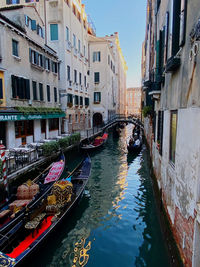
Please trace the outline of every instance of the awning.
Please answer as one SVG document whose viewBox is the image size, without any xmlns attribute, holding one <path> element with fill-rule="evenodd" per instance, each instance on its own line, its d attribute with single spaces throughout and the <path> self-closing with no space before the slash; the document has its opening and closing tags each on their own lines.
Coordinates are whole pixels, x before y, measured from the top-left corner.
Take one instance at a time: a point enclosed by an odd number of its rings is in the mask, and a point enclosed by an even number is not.
<svg viewBox="0 0 200 267">
<path fill-rule="evenodd" d="M 46 119 L 57 118 L 64 117 L 67 115 L 64 113 L 56 113 L 40 114 L 26 114 L 28 115 L 22 114 L 16 114 L 0 113 L 0 122 L 3 121 L 14 121 L 29 120 Z"/>
</svg>

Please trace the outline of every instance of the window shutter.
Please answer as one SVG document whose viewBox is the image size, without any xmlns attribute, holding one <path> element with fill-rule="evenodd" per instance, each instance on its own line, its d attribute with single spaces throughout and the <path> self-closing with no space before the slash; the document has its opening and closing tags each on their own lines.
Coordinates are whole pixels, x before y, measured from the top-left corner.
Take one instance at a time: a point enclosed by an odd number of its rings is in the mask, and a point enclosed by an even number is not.
<svg viewBox="0 0 200 267">
<path fill-rule="evenodd" d="M 101 52 L 99 52 L 99 63 L 101 60 Z"/>
<path fill-rule="evenodd" d="M 99 102 L 101 102 L 101 92 L 99 92 Z"/>
<path fill-rule="evenodd" d="M 16 98 L 16 86 L 15 83 L 16 85 L 15 80 L 15 76 L 13 75 L 11 75 L 11 81 L 12 93 L 12 97 L 15 98 Z"/>
<path fill-rule="evenodd" d="M 30 100 L 30 83 L 29 79 L 27 79 L 25 80 L 26 86 L 26 99 Z"/>
<path fill-rule="evenodd" d="M 35 52 L 36 59 L 36 63 L 38 66 L 39 62 L 39 57 L 38 52 Z"/>
<path fill-rule="evenodd" d="M 179 44 L 180 28 L 180 14 L 181 0 L 174 0 L 173 5 L 173 22 L 172 27 L 173 25 L 172 32 L 172 56 L 176 55 L 179 49 Z"/>
<path fill-rule="evenodd" d="M 31 28 L 33 31 L 36 30 L 37 26 L 36 25 L 36 20 L 31 20 Z"/>
<path fill-rule="evenodd" d="M 164 50 L 164 65 L 166 64 L 168 57 L 168 44 L 169 28 L 169 12 L 166 13 L 165 24 L 165 35 Z"/>
<path fill-rule="evenodd" d="M 32 49 L 30 47 L 29 49 L 29 60 L 31 64 L 32 62 L 32 57 L 31 53 Z"/>
<path fill-rule="evenodd" d="M 43 68 L 46 69 L 46 58 L 43 54 Z"/>
<path fill-rule="evenodd" d="M 95 52 L 93 52 L 93 62 L 95 62 Z"/>
<path fill-rule="evenodd" d="M 40 27 L 38 23 L 36 27 L 37 27 L 37 34 L 39 34 L 39 29 Z"/>
<path fill-rule="evenodd" d="M 186 28 L 187 12 L 187 0 L 181 0 L 181 6 L 180 21 L 180 33 L 179 46 L 183 46 L 185 44 Z"/>
<path fill-rule="evenodd" d="M 3 81 L 4 80 L 0 79 L 0 99 L 3 99 Z"/>
<path fill-rule="evenodd" d="M 156 44 L 156 81 L 158 79 L 160 72 L 160 43 L 161 43 L 159 39 Z"/>
</svg>

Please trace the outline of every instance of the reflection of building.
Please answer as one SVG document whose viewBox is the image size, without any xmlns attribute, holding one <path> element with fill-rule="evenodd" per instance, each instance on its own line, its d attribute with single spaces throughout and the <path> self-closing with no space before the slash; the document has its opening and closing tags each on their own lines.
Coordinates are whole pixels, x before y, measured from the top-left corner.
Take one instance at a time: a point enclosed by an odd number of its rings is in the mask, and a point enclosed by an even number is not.
<svg viewBox="0 0 200 267">
<path fill-rule="evenodd" d="M 169 0 L 163 1 L 149 0 L 147 7 L 147 17 L 145 43 L 143 47 L 143 77 L 144 109 L 147 113 L 144 119 L 145 132 L 151 151 L 154 169 L 154 172 L 157 178 L 159 188 L 162 193 L 163 202 L 168 215 L 175 238 L 185 266 L 199 266 L 200 260 L 200 186 L 200 143 L 199 139 L 200 127 L 200 69 L 196 66 L 200 66 L 200 58 L 199 45 L 200 35 L 199 30 L 200 26 L 199 13 L 200 4 L 199 0 L 186 1 L 176 0 Z"/>
<path fill-rule="evenodd" d="M 137 87 L 135 88 L 128 88 L 127 91 L 127 115 L 133 115 L 137 117 L 140 117 L 141 113 L 141 87 Z"/>
<path fill-rule="evenodd" d="M 91 104 L 93 112 L 93 124 L 94 126 L 102 124 L 102 122 L 112 118 L 112 117 L 116 112 L 116 105 L 117 83 L 117 77 L 115 69 L 116 69 L 116 61 L 115 56 L 113 52 L 113 46 L 111 46 L 111 42 L 102 37 L 102 38 L 97 37 L 93 36 L 89 36 L 90 63 L 90 87 L 93 94 L 93 100 Z"/>
<path fill-rule="evenodd" d="M 61 131 L 60 118 L 64 116 L 59 107 L 58 80 L 58 58 L 55 51 L 45 45 L 43 31 L 44 23 L 33 7 L 26 7 L 18 6 L 1 10 L 0 19 L 0 104 L 0 138 L 7 148 L 13 147 L 39 140 L 43 138 L 54 137 Z"/>
</svg>

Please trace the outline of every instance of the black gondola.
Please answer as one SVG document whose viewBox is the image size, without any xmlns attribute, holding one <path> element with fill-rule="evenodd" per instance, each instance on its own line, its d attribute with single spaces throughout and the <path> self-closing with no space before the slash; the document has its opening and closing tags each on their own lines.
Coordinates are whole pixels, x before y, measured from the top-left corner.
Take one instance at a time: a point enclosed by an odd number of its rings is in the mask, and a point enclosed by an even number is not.
<svg viewBox="0 0 200 267">
<path fill-rule="evenodd" d="M 2 241 L 4 244 L 4 237 L 5 235 L 9 237 L 9 234 L 13 233 L 12 229 L 16 224 L 16 228 L 20 221 L 24 216 L 25 213 L 27 209 L 31 210 L 32 209 L 36 206 L 38 202 L 40 202 L 43 197 L 50 191 L 53 185 L 53 181 L 46 184 L 44 184 L 44 182 L 46 178 L 54 167 L 55 166 L 59 164 L 59 171 L 57 177 L 56 175 L 56 180 L 60 179 L 64 170 L 65 166 L 65 157 L 63 153 L 61 153 L 59 157 L 58 161 L 55 162 L 50 164 L 43 172 L 32 181 L 33 182 L 38 185 L 39 191 L 39 192 L 26 202 L 24 197 L 22 202 L 17 204 L 17 200 L 19 203 L 19 199 L 17 199 L 17 194 L 13 195 L 1 208 L 0 213 L 1 214 L 5 213 L 6 210 L 8 214 L 8 216 L 0 219 L 0 248 L 2 244 Z M 10 208 L 12 204 L 15 206 L 19 205 L 18 209 L 20 210 L 16 212 L 11 211 Z M 22 205 L 22 207 L 19 206 Z M 14 216 L 11 215 L 13 214 Z"/>
<path fill-rule="evenodd" d="M 127 147 L 128 152 L 135 153 L 139 152 L 141 150 L 142 146 L 142 138 L 140 137 L 136 140 L 138 141 L 133 142 L 135 141 L 131 142 L 129 140 Z"/>
<path fill-rule="evenodd" d="M 58 211 L 50 212 L 48 208 L 47 201 L 48 198 L 43 199 L 38 207 L 32 213 L 27 216 L 26 221 L 22 223 L 22 226 L 19 226 L 19 231 L 18 229 L 17 236 L 19 237 L 20 243 L 14 247 L 16 240 L 13 242 L 9 242 L 9 246 L 6 247 L 0 254 L 0 266 L 3 261 L 5 266 L 17 266 L 23 263 L 35 249 L 39 247 L 46 238 L 50 235 L 69 213 L 75 206 L 78 203 L 82 196 L 90 175 L 91 165 L 91 159 L 87 156 L 75 169 L 68 177 L 69 180 L 69 177 L 72 181 L 68 183 L 73 185 L 73 190 L 70 197 L 70 200 L 58 209 Z M 38 210 L 39 211 L 38 215 L 31 220 L 37 220 L 35 219 L 41 217 L 41 223 L 37 224 L 41 227 L 35 228 L 36 233 L 27 232 L 27 220 L 30 219 L 33 214 L 37 214 Z M 9 251 L 10 247 L 14 250 Z M 27 241 L 30 239 L 29 244 Z M 26 246 L 23 245 L 26 244 Z"/>
<path fill-rule="evenodd" d="M 104 133 L 103 136 L 97 136 L 94 141 L 88 144 L 86 144 L 82 143 L 80 147 L 82 150 L 86 151 L 90 151 L 95 150 L 103 146 L 106 142 L 108 138 L 108 134 L 106 133 Z"/>
</svg>

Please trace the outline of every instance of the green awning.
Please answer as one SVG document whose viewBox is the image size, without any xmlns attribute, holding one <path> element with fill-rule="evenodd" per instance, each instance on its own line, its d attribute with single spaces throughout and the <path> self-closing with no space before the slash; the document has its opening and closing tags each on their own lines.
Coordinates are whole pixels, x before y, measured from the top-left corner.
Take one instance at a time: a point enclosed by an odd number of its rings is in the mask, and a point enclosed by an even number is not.
<svg viewBox="0 0 200 267">
<path fill-rule="evenodd" d="M 26 114 L 28 115 L 22 114 L 16 114 L 0 113 L 0 122 L 3 121 L 14 121 L 29 120 L 46 119 L 57 118 L 64 117 L 67 115 L 64 113 L 56 113 L 40 114 Z"/>
</svg>

